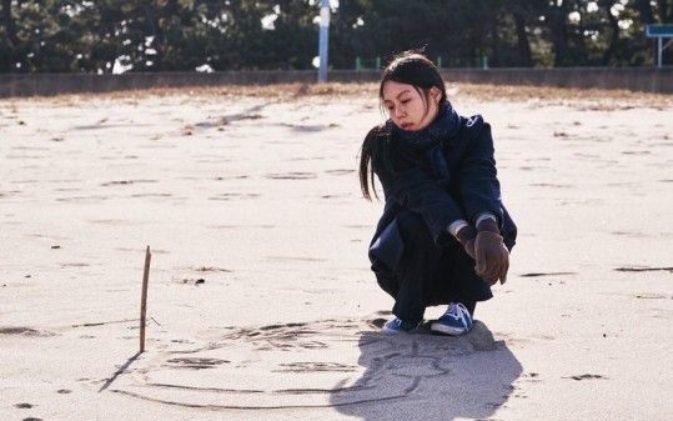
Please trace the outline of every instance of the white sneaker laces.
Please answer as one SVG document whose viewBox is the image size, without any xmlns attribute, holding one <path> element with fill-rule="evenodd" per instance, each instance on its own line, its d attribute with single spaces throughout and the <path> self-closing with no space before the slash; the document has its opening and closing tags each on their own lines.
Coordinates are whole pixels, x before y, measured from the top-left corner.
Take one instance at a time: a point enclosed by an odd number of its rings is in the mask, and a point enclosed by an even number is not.
<svg viewBox="0 0 673 421">
<path fill-rule="evenodd" d="M 461 323 L 467 326 L 468 323 L 465 316 L 465 313 L 468 313 L 466 308 L 460 303 L 451 303 L 446 313 L 445 314 L 450 316 L 457 321 L 461 321 Z"/>
</svg>

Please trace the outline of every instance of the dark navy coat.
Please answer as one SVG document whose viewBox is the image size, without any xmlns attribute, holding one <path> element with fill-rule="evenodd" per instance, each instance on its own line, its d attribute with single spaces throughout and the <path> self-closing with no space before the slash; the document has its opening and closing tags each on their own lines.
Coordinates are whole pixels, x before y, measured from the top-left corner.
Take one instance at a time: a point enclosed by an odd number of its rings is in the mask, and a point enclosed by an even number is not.
<svg viewBox="0 0 673 421">
<path fill-rule="evenodd" d="M 460 117 L 455 130 L 437 142 L 444 171 L 436 172 L 437 162 L 433 162 L 427 149 L 409 145 L 399 139 L 395 130 L 389 130 L 386 136 L 380 136 L 376 141 L 382 143 L 380 149 L 387 149 L 387 154 L 379 154 L 379 160 L 371 163 L 383 187 L 385 199 L 385 207 L 370 245 L 369 257 L 375 267 L 382 264 L 389 270 L 395 270 L 404 250 L 404 245 L 395 219 L 402 211 L 411 211 L 420 215 L 428 228 L 436 245 L 441 246 L 455 240 L 447 228 L 454 220 L 463 219 L 472 224 L 482 212 L 488 212 L 496 216 L 506 246 L 510 249 L 515 245 L 517 227 L 503 205 L 494 157 L 494 148 L 490 125 L 478 115 L 471 118 Z M 382 159 L 386 159 L 393 165 L 385 165 Z"/>
</svg>

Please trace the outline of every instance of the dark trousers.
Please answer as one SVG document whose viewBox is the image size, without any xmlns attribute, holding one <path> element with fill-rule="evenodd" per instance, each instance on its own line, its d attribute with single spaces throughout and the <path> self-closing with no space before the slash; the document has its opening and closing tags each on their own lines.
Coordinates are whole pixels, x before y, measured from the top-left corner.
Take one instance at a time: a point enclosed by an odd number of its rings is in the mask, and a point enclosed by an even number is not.
<svg viewBox="0 0 673 421">
<path fill-rule="evenodd" d="M 429 306 L 445 304 L 452 302 L 462 302 L 472 314 L 477 301 L 484 301 L 492 298 L 491 288 L 474 272 L 475 261 L 468 256 L 457 241 L 451 241 L 445 246 L 436 246 L 429 231 L 420 215 L 410 212 L 402 212 L 396 219 L 404 244 L 404 251 L 400 261 L 394 271 L 374 262 L 372 268 L 382 289 L 395 299 L 393 314 L 402 320 L 410 322 L 419 322 L 423 320 L 425 308 Z"/>
</svg>

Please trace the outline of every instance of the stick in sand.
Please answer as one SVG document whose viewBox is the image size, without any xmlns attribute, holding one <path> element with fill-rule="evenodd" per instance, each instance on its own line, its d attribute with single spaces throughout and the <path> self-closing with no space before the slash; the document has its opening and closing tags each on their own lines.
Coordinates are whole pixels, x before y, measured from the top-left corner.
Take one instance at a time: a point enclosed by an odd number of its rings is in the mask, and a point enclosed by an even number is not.
<svg viewBox="0 0 673 421">
<path fill-rule="evenodd" d="M 145 262 L 142 286 L 141 301 L 140 324 L 140 353 L 143 353 L 145 350 L 145 337 L 146 315 L 146 308 L 147 298 L 148 282 L 150 263 L 151 257 L 150 248 L 151 247 L 147 246 L 146 251 Z"/>
</svg>

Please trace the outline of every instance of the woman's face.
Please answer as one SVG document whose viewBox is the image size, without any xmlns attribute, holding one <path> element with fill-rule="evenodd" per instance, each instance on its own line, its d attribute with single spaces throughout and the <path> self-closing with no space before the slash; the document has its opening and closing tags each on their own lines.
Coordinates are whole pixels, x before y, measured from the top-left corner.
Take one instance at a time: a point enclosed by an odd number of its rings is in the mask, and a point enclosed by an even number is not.
<svg viewBox="0 0 673 421">
<path fill-rule="evenodd" d="M 395 125 L 404 130 L 413 131 L 421 130 L 430 124 L 434 119 L 438 111 L 438 104 L 441 94 L 438 88 L 432 86 L 427 97 L 427 101 L 425 101 L 423 96 L 413 85 L 401 83 L 393 81 L 385 81 L 383 88 L 383 103 L 391 119 Z"/>
</svg>

